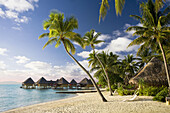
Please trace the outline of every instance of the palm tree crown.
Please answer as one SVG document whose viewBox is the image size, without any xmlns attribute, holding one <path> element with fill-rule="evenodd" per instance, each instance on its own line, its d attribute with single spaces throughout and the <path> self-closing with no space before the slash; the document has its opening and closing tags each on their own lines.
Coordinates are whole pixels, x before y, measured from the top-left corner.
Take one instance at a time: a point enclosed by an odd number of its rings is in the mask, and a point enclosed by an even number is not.
<svg viewBox="0 0 170 113">
<path fill-rule="evenodd" d="M 60 13 L 51 13 L 49 17 L 51 18 L 47 20 L 45 22 L 44 20 L 43 26 L 44 30 L 45 30 L 49 29 L 49 33 L 43 33 L 43 34 L 39 36 L 39 39 L 46 37 L 49 37 L 49 39 L 45 45 L 44 45 L 43 49 L 48 45 L 54 43 L 55 43 L 55 47 L 57 48 L 61 44 L 61 40 L 64 43 L 67 49 L 67 50 L 72 52 L 72 54 L 75 54 L 76 51 L 74 46 L 71 41 L 74 41 L 78 43 L 83 46 L 82 42 L 81 41 L 80 35 L 77 33 L 73 32 L 73 30 L 78 28 L 78 23 L 77 19 L 73 16 L 69 18 L 64 19 L 64 14 Z"/>
<path fill-rule="evenodd" d="M 167 9 L 163 12 L 164 13 L 160 12 L 160 8 L 156 5 L 158 4 L 156 0 L 155 3 L 151 0 L 147 0 L 149 1 L 145 3 L 143 3 L 140 5 L 142 17 L 135 15 L 131 15 L 131 17 L 133 17 L 141 22 L 142 26 L 132 26 L 127 29 L 127 31 L 135 30 L 135 33 L 132 35 L 136 35 L 140 37 L 138 37 L 130 43 L 128 47 L 134 45 L 141 45 L 139 49 L 138 50 L 137 55 L 140 55 L 138 54 L 144 50 L 142 49 L 150 48 L 148 49 L 156 51 L 158 48 L 161 50 L 164 61 L 165 67 L 166 72 L 169 85 L 170 86 L 168 70 L 166 60 L 165 53 L 163 49 L 162 44 L 165 45 L 165 43 L 168 44 L 170 33 L 170 27 L 168 27 L 170 15 L 170 12 L 166 11 L 169 9 Z"/>
</svg>

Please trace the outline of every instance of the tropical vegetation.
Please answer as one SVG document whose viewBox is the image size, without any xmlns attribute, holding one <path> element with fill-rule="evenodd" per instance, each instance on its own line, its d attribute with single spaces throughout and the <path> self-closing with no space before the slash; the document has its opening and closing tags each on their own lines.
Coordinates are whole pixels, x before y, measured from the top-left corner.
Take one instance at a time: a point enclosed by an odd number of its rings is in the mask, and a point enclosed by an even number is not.
<svg viewBox="0 0 170 113">
<path fill-rule="evenodd" d="M 100 43 L 104 41 L 100 40 L 97 40 L 97 39 L 100 35 L 102 33 L 97 32 L 99 33 L 96 32 L 96 34 L 94 29 L 90 30 L 92 31 L 86 33 L 84 36 L 85 45 L 88 46 L 90 45 L 93 51 L 94 57 L 96 57 L 98 61 L 100 66 L 101 66 L 102 70 L 104 73 L 104 75 L 102 76 L 104 76 L 106 81 L 107 81 L 109 89 L 110 89 L 110 95 L 112 96 L 113 95 L 112 92 L 111 88 L 110 79 L 108 75 L 107 69 L 104 65 L 103 63 L 105 62 L 103 62 L 99 59 L 98 55 L 96 55 L 95 49 L 95 45 Z"/>
<path fill-rule="evenodd" d="M 43 48 L 45 48 L 47 45 L 55 43 L 55 47 L 57 48 L 62 43 L 64 47 L 67 54 L 81 67 L 90 78 L 93 84 L 104 102 L 106 102 L 107 101 L 101 92 L 93 78 L 89 72 L 74 58 L 72 54 L 74 54 L 76 51 L 74 46 L 71 41 L 77 42 L 79 44 L 83 47 L 84 47 L 83 41 L 79 34 L 74 32 L 73 31 L 73 30 L 78 28 L 78 23 L 77 19 L 73 16 L 70 17 L 65 19 L 64 16 L 64 14 L 55 12 L 52 12 L 49 16 L 50 18 L 45 21 L 44 20 L 43 27 L 46 31 L 48 28 L 49 32 L 47 33 L 43 33 L 43 34 L 39 36 L 39 39 L 46 37 L 48 37 L 48 41 L 46 43 Z M 71 54 L 70 52 L 71 50 Z"/>
<path fill-rule="evenodd" d="M 102 17 L 103 21 L 107 13 L 108 9 L 110 9 L 109 0 L 102 0 L 99 11 L 99 21 L 100 23 Z M 123 9 L 125 4 L 125 0 L 115 0 L 115 7 L 116 13 L 117 15 L 121 15 Z M 155 10 L 158 11 L 163 5 L 165 1 L 166 3 L 166 0 L 155 0 L 155 6 L 156 6 Z"/>
<path fill-rule="evenodd" d="M 145 49 L 148 49 L 158 54 L 161 53 L 156 51 L 161 51 L 163 60 L 164 61 L 165 69 L 169 86 L 170 86 L 170 82 L 169 75 L 166 58 L 164 46 L 169 48 L 170 44 L 169 43 L 170 30 L 169 23 L 170 14 L 167 8 L 162 12 L 161 13 L 160 7 L 157 6 L 157 2 L 155 0 L 155 4 L 152 0 L 148 0 L 148 2 L 140 4 L 141 13 L 142 15 L 141 17 L 136 15 L 132 15 L 130 16 L 138 20 L 139 20 L 142 25 L 143 26 L 132 26 L 127 29 L 127 31 L 135 30 L 135 31 L 133 35 L 139 36 L 137 38 L 130 43 L 128 47 L 131 46 L 136 45 L 140 45 L 140 47 L 138 50 L 137 55 L 142 51 Z"/>
</svg>

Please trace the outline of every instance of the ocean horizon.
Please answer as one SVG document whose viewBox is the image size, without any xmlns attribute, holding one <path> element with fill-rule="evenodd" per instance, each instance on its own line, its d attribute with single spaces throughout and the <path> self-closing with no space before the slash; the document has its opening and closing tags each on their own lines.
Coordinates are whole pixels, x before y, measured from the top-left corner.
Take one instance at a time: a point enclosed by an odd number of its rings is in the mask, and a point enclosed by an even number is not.
<svg viewBox="0 0 170 113">
<path fill-rule="evenodd" d="M 0 84 L 0 112 L 1 112 L 16 108 L 26 106 L 40 103 L 52 101 L 63 99 L 76 96 L 76 94 L 57 94 L 56 92 L 62 90 L 46 89 L 26 89 L 20 88 L 21 84 Z"/>
</svg>

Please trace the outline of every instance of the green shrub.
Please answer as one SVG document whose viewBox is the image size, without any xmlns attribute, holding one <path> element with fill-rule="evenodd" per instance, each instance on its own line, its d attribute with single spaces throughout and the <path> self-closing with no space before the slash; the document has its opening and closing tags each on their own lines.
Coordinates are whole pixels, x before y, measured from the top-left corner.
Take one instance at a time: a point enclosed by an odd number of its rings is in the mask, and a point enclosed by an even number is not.
<svg viewBox="0 0 170 113">
<path fill-rule="evenodd" d="M 118 94 L 122 96 L 125 95 L 133 95 L 135 91 L 136 90 L 133 90 L 123 89 L 123 87 L 119 87 L 121 88 L 118 88 L 117 93 L 118 91 Z"/>
<path fill-rule="evenodd" d="M 115 84 L 116 85 L 111 85 L 111 89 L 114 91 L 116 88 L 117 90 L 117 85 Z"/>
<path fill-rule="evenodd" d="M 129 90 L 125 89 L 123 92 L 124 95 L 133 95 L 135 91 L 136 90 Z"/>
<path fill-rule="evenodd" d="M 132 85 L 130 84 L 123 87 L 126 89 L 132 89 L 136 86 L 134 85 Z"/>
<path fill-rule="evenodd" d="M 118 94 L 122 96 L 124 95 L 123 90 L 124 90 L 123 87 L 119 87 L 117 90 Z"/>
<path fill-rule="evenodd" d="M 153 99 L 155 101 L 160 101 L 165 102 L 165 98 L 168 94 L 168 88 L 166 87 L 158 93 Z"/>
<path fill-rule="evenodd" d="M 145 87 L 144 89 L 144 87 L 140 89 L 139 90 L 139 96 L 143 96 L 141 95 L 148 96 L 154 96 L 164 88 L 165 87 L 155 87 L 151 86 L 149 87 Z"/>
</svg>

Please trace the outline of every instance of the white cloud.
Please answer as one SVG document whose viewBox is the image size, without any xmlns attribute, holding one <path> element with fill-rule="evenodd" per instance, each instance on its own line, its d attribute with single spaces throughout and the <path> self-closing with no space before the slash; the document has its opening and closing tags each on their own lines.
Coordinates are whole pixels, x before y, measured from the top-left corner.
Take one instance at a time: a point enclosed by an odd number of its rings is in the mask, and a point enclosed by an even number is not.
<svg viewBox="0 0 170 113">
<path fill-rule="evenodd" d="M 29 19 L 27 18 L 29 17 L 23 16 L 20 18 L 16 18 L 15 21 L 19 23 L 27 23 Z"/>
<path fill-rule="evenodd" d="M 116 30 L 111 33 L 116 36 L 120 36 L 121 34 L 122 33 L 118 30 Z"/>
<path fill-rule="evenodd" d="M 40 0 L 0 0 L 0 17 L 5 18 L 13 19 L 15 22 L 20 23 L 27 23 L 29 19 L 27 19 L 29 18 L 23 15 L 21 17 L 21 14 L 24 14 L 22 13 L 27 12 L 31 10 L 34 11 L 34 7 L 38 6 L 37 5 L 36 3 Z M 4 7 L 2 10 L 1 6 L 5 6 Z"/>
<path fill-rule="evenodd" d="M 4 61 L 0 61 L 0 70 L 2 70 L 6 69 L 6 63 L 5 65 Z"/>
<path fill-rule="evenodd" d="M 102 40 L 105 41 L 112 38 L 110 37 L 112 36 L 105 34 L 101 34 L 98 38 L 98 40 Z M 100 47 L 105 44 L 106 44 L 106 42 L 102 42 L 100 43 L 94 46 L 99 47 Z"/>
<path fill-rule="evenodd" d="M 77 53 L 77 55 L 82 57 L 83 58 L 88 58 L 90 53 L 92 53 L 92 51 L 83 51 L 79 53 Z"/>
<path fill-rule="evenodd" d="M 108 46 L 102 50 L 108 51 L 109 49 L 109 51 L 114 53 L 119 52 L 129 52 L 135 50 L 135 52 L 138 48 L 138 46 L 134 46 L 127 48 L 127 47 L 130 43 L 131 42 L 133 41 L 125 37 L 120 37 L 116 39 L 111 41 L 112 42 L 108 44 L 110 45 L 106 45 Z"/>
<path fill-rule="evenodd" d="M 5 13 L 0 7 L 0 15 L 3 19 L 5 14 Z"/>
<path fill-rule="evenodd" d="M 143 25 L 140 23 L 139 23 L 135 25 L 125 24 L 124 29 L 125 29 L 124 32 L 125 32 L 128 34 L 126 37 L 130 37 L 129 38 L 134 36 L 132 36 L 135 32 L 135 30 L 128 31 L 126 32 L 126 30 L 128 27 L 134 26 L 138 26 L 142 27 Z"/>
<path fill-rule="evenodd" d="M 24 56 L 14 56 L 15 59 L 17 59 L 16 63 L 21 64 L 28 62 L 30 59 Z"/>
<path fill-rule="evenodd" d="M 59 65 L 52 66 L 52 64 L 46 62 L 36 61 L 31 62 L 24 65 L 25 67 L 26 68 L 21 70 L 13 69 L 15 70 L 6 69 L 6 66 L 3 61 L 2 63 L 0 60 L 0 68 L 4 67 L 3 68 L 3 69 L 4 70 L 0 69 L 0 78 L 4 78 L 4 80 L 15 81 L 21 82 L 28 78 L 29 77 L 31 77 L 36 81 L 41 77 L 43 76 L 44 77 L 48 80 L 54 80 L 58 79 L 62 77 L 64 77 L 69 81 L 71 81 L 73 79 L 77 80 L 77 83 L 85 77 L 89 77 L 88 76 L 77 64 L 73 62 L 74 63 L 68 63 L 64 66 L 57 66 Z M 79 61 L 85 68 L 89 70 L 88 65 L 88 61 L 86 60 L 82 60 L 84 61 Z"/>
<path fill-rule="evenodd" d="M 6 54 L 7 50 L 6 48 L 0 48 L 0 55 L 4 55 L 2 56 L 6 55 L 8 54 Z"/>
<path fill-rule="evenodd" d="M 52 67 L 51 64 L 45 63 L 47 62 L 36 61 L 32 61 L 34 62 L 31 62 L 25 65 L 25 67 L 33 70 L 44 70 L 45 71 L 51 68 Z"/>
<path fill-rule="evenodd" d="M 15 27 L 12 27 L 12 29 L 17 30 L 21 31 L 19 30 L 23 29 L 19 26 Z"/>
<path fill-rule="evenodd" d="M 6 10 L 8 11 L 5 11 L 6 15 L 6 17 L 11 18 L 18 18 L 18 13 L 14 12 L 10 10 Z"/>
<path fill-rule="evenodd" d="M 19 12 L 24 12 L 30 10 L 34 10 L 34 6 L 29 2 L 26 0 L 0 0 L 0 5 L 2 5 L 6 7 L 7 9 Z"/>
</svg>

